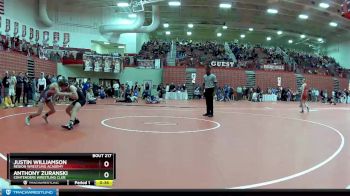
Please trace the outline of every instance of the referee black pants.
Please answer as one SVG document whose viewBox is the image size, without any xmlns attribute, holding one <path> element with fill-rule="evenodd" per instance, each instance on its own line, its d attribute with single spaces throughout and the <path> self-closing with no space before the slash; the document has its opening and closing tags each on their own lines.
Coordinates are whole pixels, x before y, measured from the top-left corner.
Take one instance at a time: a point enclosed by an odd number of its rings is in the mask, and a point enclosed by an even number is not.
<svg viewBox="0 0 350 196">
<path fill-rule="evenodd" d="M 209 115 L 213 115 L 213 106 L 214 88 L 206 88 L 205 91 L 205 97 L 206 101 L 207 113 Z"/>
</svg>

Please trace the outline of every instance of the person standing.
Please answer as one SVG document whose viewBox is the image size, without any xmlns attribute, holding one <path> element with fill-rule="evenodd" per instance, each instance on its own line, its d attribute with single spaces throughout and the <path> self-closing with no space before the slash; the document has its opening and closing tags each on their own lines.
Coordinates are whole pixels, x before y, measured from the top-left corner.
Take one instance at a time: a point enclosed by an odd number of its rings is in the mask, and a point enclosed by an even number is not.
<svg viewBox="0 0 350 196">
<path fill-rule="evenodd" d="M 47 85 L 45 76 L 43 72 L 42 71 L 40 78 L 38 79 L 37 86 L 37 91 L 40 93 L 45 90 Z"/>
<path fill-rule="evenodd" d="M 211 73 L 211 68 L 212 67 L 208 66 L 206 68 L 206 73 L 204 76 L 204 81 L 203 86 L 205 90 L 204 95 L 206 100 L 206 104 L 207 112 L 203 116 L 213 117 L 214 113 L 213 108 L 213 100 L 215 89 L 216 89 L 217 79 L 215 75 Z"/>
<path fill-rule="evenodd" d="M 12 105 L 16 104 L 15 103 L 14 100 L 15 102 L 15 96 L 16 94 L 15 89 L 17 81 L 16 76 L 16 74 L 14 70 L 10 76 L 9 87 L 9 95 L 11 98 Z"/>
<path fill-rule="evenodd" d="M 23 79 L 23 105 L 26 107 L 28 105 L 30 96 L 30 91 L 31 85 L 30 87 L 29 77 L 28 73 L 25 73 L 25 75 Z"/>
<path fill-rule="evenodd" d="M 20 104 L 20 100 L 22 93 L 22 92 L 24 85 L 24 77 L 22 72 L 20 72 L 16 79 L 17 80 L 16 87 L 16 92 L 15 90 L 16 97 L 14 103 L 15 105 L 18 101 L 18 104 Z M 23 101 L 24 103 L 24 100 Z"/>
<path fill-rule="evenodd" d="M 119 81 L 115 81 L 114 85 L 113 83 L 114 94 L 115 98 L 119 98 L 119 90 L 120 84 L 119 86 Z"/>
<path fill-rule="evenodd" d="M 303 79 L 303 83 L 301 87 L 301 97 L 300 106 L 302 110 L 301 113 L 304 113 L 304 107 L 308 108 L 307 109 L 307 112 L 309 112 L 309 107 L 307 103 L 306 103 L 308 100 L 308 89 L 307 84 L 305 79 Z"/>
</svg>

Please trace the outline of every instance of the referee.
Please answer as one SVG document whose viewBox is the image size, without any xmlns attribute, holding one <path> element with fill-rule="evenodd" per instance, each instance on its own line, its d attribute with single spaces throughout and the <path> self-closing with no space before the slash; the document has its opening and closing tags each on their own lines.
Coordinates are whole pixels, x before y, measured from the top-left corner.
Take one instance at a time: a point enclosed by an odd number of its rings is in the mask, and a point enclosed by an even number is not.
<svg viewBox="0 0 350 196">
<path fill-rule="evenodd" d="M 207 113 L 202 116 L 214 117 L 213 116 L 213 99 L 217 81 L 216 76 L 213 74 L 211 74 L 211 68 L 212 67 L 208 66 L 206 68 L 206 73 L 204 76 L 204 81 L 203 86 L 205 90 L 204 94 L 206 101 Z"/>
</svg>

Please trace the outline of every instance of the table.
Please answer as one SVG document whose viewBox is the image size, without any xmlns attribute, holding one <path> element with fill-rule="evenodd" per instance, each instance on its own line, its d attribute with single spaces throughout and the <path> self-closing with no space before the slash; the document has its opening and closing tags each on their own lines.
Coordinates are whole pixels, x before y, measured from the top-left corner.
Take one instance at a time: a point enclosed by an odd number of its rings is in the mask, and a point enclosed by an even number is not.
<svg viewBox="0 0 350 196">
<path fill-rule="evenodd" d="M 166 92 L 165 99 L 168 100 L 188 100 L 188 93 L 186 92 Z"/>
<path fill-rule="evenodd" d="M 262 100 L 264 102 L 276 102 L 277 100 L 277 95 L 271 94 L 264 94 Z"/>
</svg>

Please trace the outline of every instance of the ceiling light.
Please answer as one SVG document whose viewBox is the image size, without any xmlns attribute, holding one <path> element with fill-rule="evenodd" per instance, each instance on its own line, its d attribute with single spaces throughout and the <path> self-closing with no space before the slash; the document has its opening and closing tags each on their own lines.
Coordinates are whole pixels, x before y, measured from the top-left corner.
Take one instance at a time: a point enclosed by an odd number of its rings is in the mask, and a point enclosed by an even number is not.
<svg viewBox="0 0 350 196">
<path fill-rule="evenodd" d="M 251 32 L 255 30 L 253 28 L 249 28 L 249 32 L 250 30 Z"/>
<path fill-rule="evenodd" d="M 104 42 L 105 45 L 109 45 L 111 43 L 107 42 Z"/>
<path fill-rule="evenodd" d="M 309 17 L 309 16 L 304 14 L 300 14 L 299 17 L 301 19 L 308 19 Z"/>
<path fill-rule="evenodd" d="M 138 16 L 136 14 L 132 13 L 133 14 L 129 14 L 128 17 L 131 18 L 136 18 Z"/>
<path fill-rule="evenodd" d="M 229 28 L 225 25 L 221 28 L 225 29 Z"/>
<path fill-rule="evenodd" d="M 193 28 L 194 25 L 192 24 L 188 24 L 189 29 L 190 28 Z"/>
<path fill-rule="evenodd" d="M 170 35 L 172 33 L 170 31 L 166 31 L 166 35 Z"/>
<path fill-rule="evenodd" d="M 277 14 L 278 12 L 278 10 L 276 9 L 267 9 L 267 12 L 271 14 Z"/>
<path fill-rule="evenodd" d="M 124 49 L 125 47 L 126 46 L 121 46 L 123 45 L 117 47 L 120 49 Z"/>
<path fill-rule="evenodd" d="M 231 4 L 227 3 L 222 3 L 218 6 L 221 8 L 230 8 L 233 6 Z"/>
<path fill-rule="evenodd" d="M 339 25 L 335 22 L 330 22 L 329 25 L 333 27 L 337 27 Z"/>
<path fill-rule="evenodd" d="M 217 37 L 221 37 L 222 35 L 222 33 L 217 33 Z"/>
<path fill-rule="evenodd" d="M 293 40 L 289 40 L 288 43 L 291 44 L 293 43 Z"/>
<path fill-rule="evenodd" d="M 118 5 L 116 6 L 121 7 L 129 7 L 129 3 L 125 2 L 120 2 L 116 4 Z"/>
<path fill-rule="evenodd" d="M 164 28 L 168 28 L 169 26 L 169 24 L 168 23 L 164 23 L 163 26 Z"/>
<path fill-rule="evenodd" d="M 269 41 L 271 40 L 271 37 L 267 37 L 266 40 Z"/>
<path fill-rule="evenodd" d="M 327 3 L 323 3 L 323 2 L 319 4 L 319 7 L 324 8 L 326 9 L 330 7 L 331 6 Z"/>
<path fill-rule="evenodd" d="M 188 37 L 189 36 L 192 35 L 192 32 L 187 32 Z"/>
<path fill-rule="evenodd" d="M 304 39 L 306 37 L 303 33 L 301 36 L 300 34 L 300 38 Z"/>
<path fill-rule="evenodd" d="M 323 42 L 323 39 L 321 38 L 316 39 L 320 42 Z"/>
<path fill-rule="evenodd" d="M 242 38 L 245 38 L 245 35 L 243 34 L 239 36 Z"/>
<path fill-rule="evenodd" d="M 181 2 L 179 1 L 172 1 L 168 2 L 168 5 L 171 6 L 180 6 L 181 4 Z"/>
<path fill-rule="evenodd" d="M 279 35 L 282 35 L 284 33 L 281 31 L 277 31 L 278 36 Z"/>
</svg>

